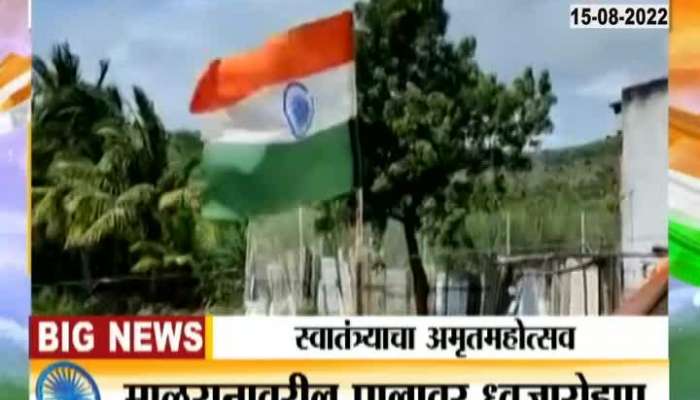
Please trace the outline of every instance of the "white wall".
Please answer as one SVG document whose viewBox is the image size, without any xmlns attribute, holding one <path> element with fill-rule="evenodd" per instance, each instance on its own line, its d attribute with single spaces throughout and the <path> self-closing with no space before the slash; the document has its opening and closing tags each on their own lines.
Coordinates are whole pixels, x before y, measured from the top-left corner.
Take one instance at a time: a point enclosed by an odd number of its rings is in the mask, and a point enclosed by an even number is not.
<svg viewBox="0 0 700 400">
<path fill-rule="evenodd" d="M 622 117 L 623 143 L 621 175 L 622 252 L 627 253 L 636 252 L 651 253 L 653 246 L 667 246 L 667 207 L 668 135 L 668 92 L 666 83 L 657 81 L 653 84 L 644 85 L 625 90 L 623 94 Z M 626 258 L 624 268 L 624 289 L 631 289 L 639 285 L 644 277 L 643 263 L 653 262 L 653 258 L 643 259 L 634 259 Z"/>
</svg>

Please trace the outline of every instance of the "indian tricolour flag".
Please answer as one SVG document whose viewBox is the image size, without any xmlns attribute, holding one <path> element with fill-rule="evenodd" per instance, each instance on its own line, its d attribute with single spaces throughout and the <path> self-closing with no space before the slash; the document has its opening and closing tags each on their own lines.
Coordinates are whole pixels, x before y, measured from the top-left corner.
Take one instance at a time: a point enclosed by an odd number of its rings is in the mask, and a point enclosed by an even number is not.
<svg viewBox="0 0 700 400">
<path fill-rule="evenodd" d="M 22 56 L 14 54 L 9 54 L 0 60 L 0 134 L 9 132 L 21 125 L 27 123 L 28 115 L 29 100 L 31 93 L 31 61 L 29 57 Z"/>
<path fill-rule="evenodd" d="M 671 260 L 671 273 L 674 277 L 696 285 L 700 285 L 700 116 L 672 108 L 670 112 L 669 147 L 669 202 L 670 210 L 669 233 L 669 249 Z"/>
<path fill-rule="evenodd" d="M 356 114 L 353 18 L 351 11 L 299 26 L 270 39 L 259 48 L 227 58 L 214 60 L 199 79 L 190 107 L 193 113 L 203 114 L 202 138 L 205 144 L 202 163 L 206 184 L 203 215 L 216 219 L 230 219 L 245 215 L 275 212 L 309 202 L 327 199 L 352 190 L 354 175 L 354 143 L 349 124 Z"/>
</svg>

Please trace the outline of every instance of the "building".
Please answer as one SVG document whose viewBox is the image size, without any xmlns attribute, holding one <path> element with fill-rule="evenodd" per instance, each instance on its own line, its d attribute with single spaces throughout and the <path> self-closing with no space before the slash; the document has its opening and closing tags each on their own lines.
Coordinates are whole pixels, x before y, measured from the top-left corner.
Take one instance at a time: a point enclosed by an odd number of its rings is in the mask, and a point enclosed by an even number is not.
<svg viewBox="0 0 700 400">
<path fill-rule="evenodd" d="M 658 252 L 667 249 L 668 243 L 667 231 L 668 111 L 668 79 L 662 78 L 622 89 L 622 100 L 611 105 L 618 119 L 618 129 L 623 138 L 620 179 L 621 251 L 625 255 L 623 263 L 622 286 L 625 292 L 638 287 L 646 275 L 649 266 L 655 263 Z"/>
</svg>

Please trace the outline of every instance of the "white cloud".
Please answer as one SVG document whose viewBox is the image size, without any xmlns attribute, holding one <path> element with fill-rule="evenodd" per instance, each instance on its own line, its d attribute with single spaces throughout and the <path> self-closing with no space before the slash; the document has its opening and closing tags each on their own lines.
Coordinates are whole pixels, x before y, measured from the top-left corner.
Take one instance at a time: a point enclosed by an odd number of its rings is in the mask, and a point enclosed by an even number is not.
<svg viewBox="0 0 700 400">
<path fill-rule="evenodd" d="M 24 211 L 0 211 L 0 221 L 3 221 L 0 225 L 0 235 L 17 235 L 26 233 L 27 227 L 26 215 Z"/>
<path fill-rule="evenodd" d="M 29 117 L 29 110 L 30 106 L 28 101 L 11 110 L 0 113 L 0 135 L 5 135 L 13 133 L 17 128 L 27 124 Z"/>
<path fill-rule="evenodd" d="M 26 152 L 22 151 L 18 151 L 11 148 L 6 150 L 6 157 L 5 161 L 10 165 L 15 166 L 21 171 L 25 173 L 27 165 L 27 156 Z"/>
<path fill-rule="evenodd" d="M 0 317 L 0 341 L 16 346 L 22 349 L 26 352 L 28 351 L 28 332 L 27 328 L 22 326 L 16 322 L 12 320 Z"/>
<path fill-rule="evenodd" d="M 27 256 L 23 248 L 18 251 L 14 251 L 11 253 L 4 253 L 0 254 L 0 273 L 9 271 L 24 272 Z"/>
<path fill-rule="evenodd" d="M 8 134 L 11 133 L 14 128 L 13 120 L 10 114 L 11 113 L 4 112 L 0 114 L 0 135 Z"/>
<path fill-rule="evenodd" d="M 26 269 L 27 253 L 26 244 L 24 238 L 20 237 L 12 239 L 10 244 L 0 244 L 0 275 L 8 272 L 24 274 Z M 9 238 L 0 235 L 0 240 L 5 240 Z M 0 288 L 3 286 L 0 283 Z"/>
<path fill-rule="evenodd" d="M 619 99 L 623 88 L 638 82 L 628 70 L 614 70 L 593 78 L 576 88 L 576 94 L 580 96 L 597 98 L 601 100 L 614 101 Z"/>
</svg>

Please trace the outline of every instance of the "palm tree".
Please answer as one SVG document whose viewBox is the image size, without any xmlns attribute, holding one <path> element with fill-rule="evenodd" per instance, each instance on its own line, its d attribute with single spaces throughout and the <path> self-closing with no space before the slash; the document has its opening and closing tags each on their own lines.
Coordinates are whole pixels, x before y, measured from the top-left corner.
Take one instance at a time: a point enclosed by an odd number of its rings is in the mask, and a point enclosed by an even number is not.
<svg viewBox="0 0 700 400">
<path fill-rule="evenodd" d="M 159 181 L 166 166 L 167 135 L 163 125 L 155 111 L 152 103 L 140 88 L 134 88 L 135 110 L 132 115 L 124 111 L 121 96 L 116 88 L 104 85 L 109 66 L 105 60 L 100 63 L 99 74 L 96 83 L 85 82 L 80 75 L 79 60 L 66 44 L 54 47 L 50 67 L 40 58 L 34 59 L 36 93 L 34 98 L 33 167 L 33 179 L 35 207 L 33 223 L 36 228 L 46 227 L 45 232 L 50 239 L 63 241 L 65 250 L 79 252 L 86 285 L 90 285 L 91 272 L 89 254 L 109 240 L 118 240 L 130 243 L 147 240 L 156 241 L 162 236 L 162 225 L 157 210 L 159 198 Z"/>
<path fill-rule="evenodd" d="M 80 275 L 86 288 L 91 288 L 96 266 L 100 268 L 99 273 L 112 275 L 126 272 L 150 274 L 153 288 L 161 269 L 187 267 L 194 269 L 208 263 L 234 263 L 242 268 L 241 233 L 246 224 L 222 225 L 203 220 L 199 214 L 199 188 L 196 177 L 203 146 L 197 135 L 190 132 L 168 133 L 145 92 L 136 86 L 133 90 L 133 108 L 124 102 L 118 88 L 105 84 L 109 68 L 108 61 L 100 61 L 97 79 L 93 82 L 86 81 L 81 75 L 79 59 L 65 43 L 54 47 L 49 64 L 37 56 L 33 62 L 34 72 L 32 157 L 33 247 L 41 264 L 50 262 L 58 268 L 69 268 L 77 263 L 81 264 Z M 228 237 L 236 243 L 224 258 L 213 250 Z"/>
<path fill-rule="evenodd" d="M 91 189 L 102 193 L 116 193 L 126 183 L 113 177 L 107 178 L 107 174 L 113 172 L 108 163 L 119 164 L 115 152 L 103 158 L 101 136 L 94 133 L 96 124 L 118 119 L 121 115 L 121 100 L 116 89 L 102 87 L 108 68 L 108 62 L 101 62 L 97 84 L 90 84 L 84 81 L 80 74 L 79 60 L 70 50 L 68 44 L 54 46 L 51 56 L 51 68 L 40 58 L 33 59 L 34 83 L 32 126 L 32 197 L 34 204 L 33 220 L 34 230 L 33 235 L 39 247 L 43 243 L 54 241 L 65 242 L 67 249 L 73 247 L 89 219 L 95 217 L 95 210 L 86 210 L 83 215 L 77 214 L 78 207 L 86 204 L 86 195 Z M 70 252 L 79 254 L 83 278 L 88 286 L 91 279 L 87 250 Z M 102 157 L 101 170 L 93 167 Z M 92 195 L 93 200 L 101 198 Z"/>
</svg>

